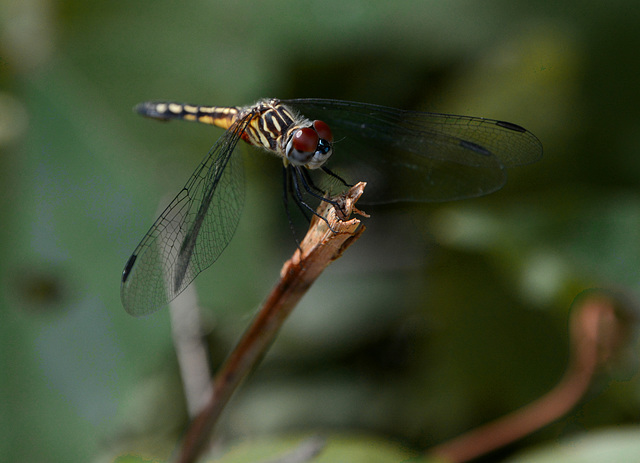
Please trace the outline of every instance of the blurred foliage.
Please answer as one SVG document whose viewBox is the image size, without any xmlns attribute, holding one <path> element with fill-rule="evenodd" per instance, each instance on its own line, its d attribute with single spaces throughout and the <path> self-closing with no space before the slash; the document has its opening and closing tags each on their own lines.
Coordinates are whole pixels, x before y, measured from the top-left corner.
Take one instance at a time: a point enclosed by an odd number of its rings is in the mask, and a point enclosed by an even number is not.
<svg viewBox="0 0 640 463">
<path fill-rule="evenodd" d="M 599 463 L 605 461 L 624 462 L 635 463 L 640 462 L 640 443 L 638 439 L 639 428 L 630 426 L 614 429 L 605 429 L 578 436 L 568 437 L 557 443 L 525 452 L 521 455 L 507 460 L 508 463 L 551 463 L 560 461 L 564 463 Z"/>
<path fill-rule="evenodd" d="M 319 463 L 329 463 L 337 461 L 347 461 L 351 463 L 383 463 L 393 461 L 407 461 L 415 453 L 398 444 L 364 436 L 344 434 L 327 438 L 309 437 L 301 439 L 288 436 L 257 439 L 251 439 L 233 447 L 225 455 L 205 461 L 224 463 L 239 463 L 255 461 L 305 461 L 293 459 L 293 455 L 309 455 L 320 454 L 313 461 Z"/>
<path fill-rule="evenodd" d="M 640 121 L 635 50 L 640 44 L 638 2 L 413 1 L 225 2 L 0 0 L 0 249 L 3 321 L 0 326 L 0 455 L 3 461 L 111 461 L 116 455 L 137 452 L 159 458 L 168 457 L 187 422 L 166 310 L 144 320 L 128 317 L 119 303 L 119 275 L 127 258 L 163 205 L 179 190 L 221 131 L 197 124 L 157 124 L 132 114 L 133 104 L 154 98 L 206 104 L 242 105 L 263 97 L 326 97 L 509 120 L 527 127 L 543 141 L 546 156 L 538 164 L 511 170 L 507 187 L 488 197 L 446 204 L 371 208 L 365 236 L 309 292 L 263 363 L 233 400 L 219 429 L 221 440 L 312 431 L 369 433 L 383 447 L 386 439 L 419 451 L 521 406 L 549 390 L 562 374 L 568 354 L 567 319 L 571 300 L 586 287 L 608 287 L 634 298 L 640 281 Z M 276 278 L 281 264 L 294 247 L 281 203 L 279 163 L 247 149 L 247 200 L 238 233 L 218 263 L 197 279 L 215 365 L 225 356 Z M 496 461 L 524 448 L 582 434 L 593 445 L 612 450 L 606 461 L 632 461 L 617 439 L 638 442 L 640 431 L 631 425 L 622 433 L 599 433 L 597 441 L 588 439 L 602 427 L 639 423 L 640 389 L 633 361 L 600 380 L 582 406 L 563 419 L 484 461 Z M 519 461 L 555 461 L 568 447 L 559 446 Z"/>
</svg>

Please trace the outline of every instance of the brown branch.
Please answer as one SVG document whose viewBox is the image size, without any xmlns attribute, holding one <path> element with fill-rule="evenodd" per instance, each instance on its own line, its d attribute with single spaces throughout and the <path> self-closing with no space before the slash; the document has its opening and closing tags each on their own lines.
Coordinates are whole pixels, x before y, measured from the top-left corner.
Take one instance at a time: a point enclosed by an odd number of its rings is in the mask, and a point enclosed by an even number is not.
<svg viewBox="0 0 640 463">
<path fill-rule="evenodd" d="M 548 393 L 526 406 L 492 422 L 470 431 L 452 440 L 439 445 L 430 450 L 429 454 L 437 456 L 445 461 L 459 463 L 466 462 L 509 444 L 539 429 L 564 415 L 574 407 L 587 391 L 598 368 L 614 356 L 626 338 L 626 326 L 616 313 L 614 300 L 609 295 L 589 293 L 587 297 L 581 299 L 572 312 L 570 323 L 571 355 L 568 367 L 561 381 Z"/>
<path fill-rule="evenodd" d="M 216 376 L 214 382 L 214 389 L 209 401 L 201 413 L 196 417 L 187 431 L 178 459 L 178 463 L 191 463 L 201 454 L 210 440 L 213 429 L 223 409 L 240 383 L 257 364 L 265 354 L 285 320 L 316 279 L 330 263 L 340 257 L 345 250 L 361 235 L 365 228 L 357 218 L 346 220 L 353 212 L 367 216 L 355 208 L 355 204 L 364 191 L 365 183 L 359 183 L 343 194 L 333 199 L 340 204 L 342 210 L 336 210 L 330 203 L 322 201 L 317 213 L 326 218 L 326 222 L 314 216 L 307 234 L 290 260 L 285 263 L 281 271 L 281 277 L 247 330 Z"/>
</svg>

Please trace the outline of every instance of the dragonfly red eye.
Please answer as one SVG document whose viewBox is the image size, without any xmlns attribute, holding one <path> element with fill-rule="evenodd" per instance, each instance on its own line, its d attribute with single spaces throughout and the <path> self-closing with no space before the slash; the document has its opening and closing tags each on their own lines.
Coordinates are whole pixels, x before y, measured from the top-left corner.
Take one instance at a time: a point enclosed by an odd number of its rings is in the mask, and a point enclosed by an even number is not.
<svg viewBox="0 0 640 463">
<path fill-rule="evenodd" d="M 332 133 L 329 127 L 325 122 L 319 120 L 313 121 L 313 125 L 319 137 L 332 143 L 333 139 Z"/>
<path fill-rule="evenodd" d="M 297 151 L 303 153 L 311 153 L 315 152 L 318 144 L 319 140 L 318 134 L 313 129 L 309 128 L 304 128 L 297 130 L 293 137 L 293 148 Z"/>
</svg>

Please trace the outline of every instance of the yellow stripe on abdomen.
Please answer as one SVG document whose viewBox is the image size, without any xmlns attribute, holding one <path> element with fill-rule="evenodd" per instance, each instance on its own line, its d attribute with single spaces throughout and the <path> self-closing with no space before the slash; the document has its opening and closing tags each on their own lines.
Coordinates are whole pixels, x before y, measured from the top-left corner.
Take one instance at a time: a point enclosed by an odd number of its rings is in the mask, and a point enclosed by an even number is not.
<svg viewBox="0 0 640 463">
<path fill-rule="evenodd" d="M 136 106 L 135 111 L 147 117 L 164 120 L 175 119 L 203 123 L 227 129 L 234 123 L 238 115 L 239 109 L 235 107 L 226 107 L 204 106 L 167 102 L 146 102 Z"/>
</svg>

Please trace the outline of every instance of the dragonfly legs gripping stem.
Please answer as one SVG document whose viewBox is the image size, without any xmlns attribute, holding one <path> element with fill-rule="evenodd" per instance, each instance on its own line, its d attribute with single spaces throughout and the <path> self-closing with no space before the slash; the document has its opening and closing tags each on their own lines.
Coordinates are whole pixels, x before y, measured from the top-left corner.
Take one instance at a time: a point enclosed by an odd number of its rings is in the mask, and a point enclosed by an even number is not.
<svg viewBox="0 0 640 463">
<path fill-rule="evenodd" d="M 336 232 L 331 226 L 325 217 L 319 214 L 304 200 L 303 193 L 300 187 L 301 184 L 305 192 L 317 199 L 330 204 L 341 210 L 340 204 L 324 195 L 323 191 L 315 185 L 307 170 L 303 167 L 290 165 L 284 168 L 284 194 L 283 199 L 290 226 L 293 232 L 294 229 L 288 205 L 288 196 L 292 198 L 305 218 L 310 222 L 310 218 L 307 212 L 310 212 L 326 223 L 328 227 L 332 232 Z"/>
</svg>

